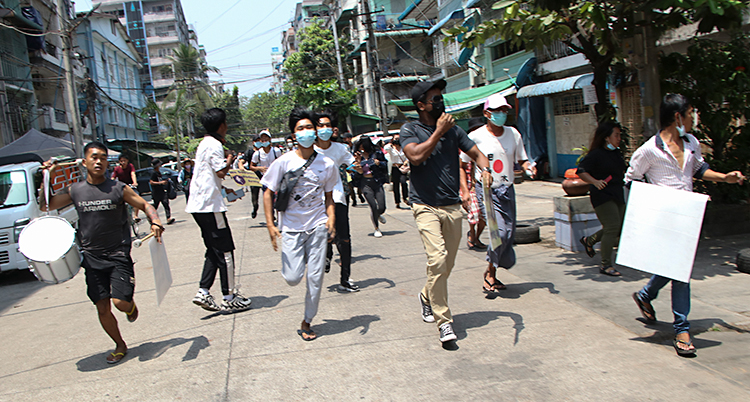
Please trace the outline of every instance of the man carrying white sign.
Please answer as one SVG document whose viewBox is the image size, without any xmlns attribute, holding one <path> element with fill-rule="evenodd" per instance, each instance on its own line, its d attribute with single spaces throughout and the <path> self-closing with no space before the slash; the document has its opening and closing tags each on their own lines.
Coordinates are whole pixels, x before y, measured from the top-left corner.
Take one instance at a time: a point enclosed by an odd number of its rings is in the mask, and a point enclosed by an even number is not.
<svg viewBox="0 0 750 402">
<path fill-rule="evenodd" d="M 693 191 L 693 178 L 717 182 L 736 183 L 742 184 L 745 178 L 738 170 L 725 174 L 713 171 L 703 159 L 699 142 L 694 136 L 687 133 L 692 130 L 697 114 L 685 96 L 677 94 L 668 94 L 663 98 L 660 108 L 661 131 L 646 142 L 634 153 L 625 177 L 626 184 L 635 181 L 645 181 L 660 186 L 687 191 Z M 659 290 L 672 280 L 672 307 L 674 318 L 675 337 L 673 344 L 679 356 L 691 356 L 696 353 L 689 334 L 689 323 L 687 319 L 690 308 L 690 284 L 658 275 L 654 275 L 645 287 L 632 295 L 646 321 L 653 322 L 657 319 L 651 301 L 657 298 Z"/>
</svg>

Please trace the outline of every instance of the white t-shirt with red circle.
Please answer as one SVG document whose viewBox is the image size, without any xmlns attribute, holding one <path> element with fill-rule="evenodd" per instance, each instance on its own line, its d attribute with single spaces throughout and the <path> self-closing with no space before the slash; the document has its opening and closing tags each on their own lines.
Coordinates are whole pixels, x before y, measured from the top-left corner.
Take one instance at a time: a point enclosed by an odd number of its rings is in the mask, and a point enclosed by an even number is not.
<svg viewBox="0 0 750 402">
<path fill-rule="evenodd" d="M 497 188 L 502 185 L 509 186 L 513 184 L 514 178 L 514 164 L 518 161 L 524 161 L 528 159 L 520 133 L 515 128 L 508 126 L 503 126 L 504 130 L 503 134 L 498 137 L 491 133 L 486 125 L 468 134 L 469 138 L 475 142 L 479 150 L 489 158 L 492 154 L 492 159 L 490 162 L 493 178 L 493 188 Z M 481 182 L 481 170 L 475 168 L 475 178 L 477 182 Z M 468 155 L 462 153 L 461 157 L 464 162 L 470 162 L 471 160 Z"/>
</svg>

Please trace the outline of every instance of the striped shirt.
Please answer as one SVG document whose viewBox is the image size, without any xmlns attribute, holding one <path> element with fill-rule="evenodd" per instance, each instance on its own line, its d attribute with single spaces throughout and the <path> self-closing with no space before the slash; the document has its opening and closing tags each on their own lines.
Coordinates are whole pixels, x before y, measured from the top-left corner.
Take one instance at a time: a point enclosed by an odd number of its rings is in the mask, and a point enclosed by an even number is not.
<svg viewBox="0 0 750 402">
<path fill-rule="evenodd" d="M 693 178 L 700 179 L 710 166 L 702 158 L 699 141 L 692 135 L 688 134 L 680 138 L 684 141 L 684 151 L 683 166 L 680 165 L 658 133 L 636 150 L 631 159 L 630 164 L 625 176 L 625 183 L 628 184 L 633 181 L 645 181 L 649 183 L 680 190 L 693 191 Z"/>
</svg>

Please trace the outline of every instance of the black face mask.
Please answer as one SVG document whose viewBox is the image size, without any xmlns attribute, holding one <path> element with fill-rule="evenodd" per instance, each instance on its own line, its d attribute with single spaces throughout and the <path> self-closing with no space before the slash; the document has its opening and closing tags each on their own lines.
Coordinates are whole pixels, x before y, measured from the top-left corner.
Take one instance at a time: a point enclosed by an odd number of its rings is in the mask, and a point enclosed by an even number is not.
<svg viewBox="0 0 750 402">
<path fill-rule="evenodd" d="M 392 144 L 398 146 L 400 146 L 400 140 L 397 139 L 397 140 L 392 141 Z"/>
<path fill-rule="evenodd" d="M 434 102 L 432 104 L 432 109 L 429 113 L 431 117 L 433 117 L 436 121 L 445 111 L 445 106 L 443 102 L 438 103 Z"/>
</svg>

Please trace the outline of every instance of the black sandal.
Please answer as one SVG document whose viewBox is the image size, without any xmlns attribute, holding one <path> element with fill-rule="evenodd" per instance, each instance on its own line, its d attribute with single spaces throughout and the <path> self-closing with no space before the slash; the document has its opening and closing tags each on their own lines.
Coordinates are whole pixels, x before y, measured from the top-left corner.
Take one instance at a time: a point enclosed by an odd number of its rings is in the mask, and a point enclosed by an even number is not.
<svg viewBox="0 0 750 402">
<path fill-rule="evenodd" d="M 634 300 L 639 308 L 641 312 L 643 317 L 649 322 L 656 322 L 655 309 L 654 311 L 653 307 L 650 302 L 644 301 L 640 298 L 636 291 L 632 296 Z"/>
<path fill-rule="evenodd" d="M 592 246 L 588 244 L 588 240 L 587 236 L 583 236 L 580 240 L 580 241 L 583 245 L 585 249 L 586 254 L 590 257 L 594 257 L 596 253 L 595 249 Z"/>
<path fill-rule="evenodd" d="M 683 357 L 688 356 L 692 356 L 696 355 L 696 350 L 693 345 L 692 339 L 688 341 L 679 340 L 675 338 L 673 341 L 673 346 L 675 350 L 678 355 Z M 689 347 L 693 346 L 693 349 L 684 349 L 679 347 L 679 343 Z"/>
<path fill-rule="evenodd" d="M 622 274 L 611 266 L 607 267 L 603 267 L 599 269 L 600 273 L 606 275 L 610 276 L 617 277 L 621 276 Z"/>
</svg>

